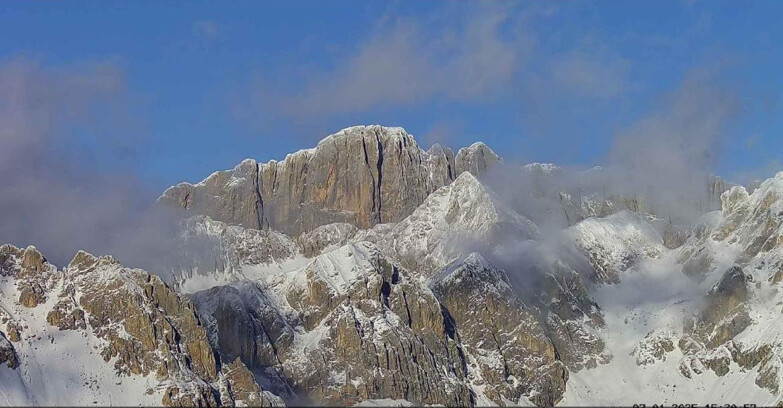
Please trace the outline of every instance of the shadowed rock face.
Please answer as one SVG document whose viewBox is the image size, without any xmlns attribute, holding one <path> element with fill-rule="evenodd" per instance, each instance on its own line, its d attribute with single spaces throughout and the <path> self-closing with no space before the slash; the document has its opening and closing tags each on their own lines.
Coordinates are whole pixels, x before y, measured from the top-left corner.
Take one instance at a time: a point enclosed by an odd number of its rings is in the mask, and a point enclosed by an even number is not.
<svg viewBox="0 0 783 408">
<path fill-rule="evenodd" d="M 445 404 L 449 406 L 472 406 L 478 403 L 476 391 L 498 404 L 527 398 L 541 405 L 551 406 L 561 399 L 568 374 L 544 328 L 530 309 L 520 302 L 512 292 L 505 274 L 474 253 L 434 284 L 435 293 L 411 272 L 385 257 L 376 246 L 368 242 L 356 242 L 319 256 L 304 268 L 271 285 L 261 285 L 245 282 L 198 292 L 193 298 L 214 347 L 219 349 L 222 360 L 240 359 L 255 372 L 256 378 L 266 390 L 266 383 L 276 384 L 270 389 L 282 396 L 277 387 L 285 388 L 298 396 L 320 404 L 349 405 L 367 399 L 404 399 L 417 404 Z M 274 304 L 288 311 L 275 311 Z M 282 291 L 285 299 L 276 298 Z"/>
<path fill-rule="evenodd" d="M 713 287 L 707 295 L 707 304 L 694 323 L 693 328 L 694 336 L 702 340 L 707 347 L 714 348 L 726 343 L 750 325 L 751 321 L 745 303 L 748 299 L 748 287 L 749 275 L 745 274 L 742 268 L 735 265 L 725 272 L 718 283 Z"/>
<path fill-rule="evenodd" d="M 270 228 L 294 236 L 311 231 L 319 226 L 339 222 L 348 223 L 360 228 L 368 228 L 379 223 L 397 222 L 409 215 L 434 190 L 453 181 L 461 172 L 468 171 L 479 176 L 502 160 L 485 145 L 478 143 L 460 150 L 455 158 L 451 150 L 437 146 L 427 152 L 421 149 L 413 138 L 401 128 L 390 128 L 379 126 L 357 126 L 345 129 L 322 140 L 315 148 L 288 155 L 284 160 L 261 163 L 248 159 L 232 170 L 217 172 L 198 184 L 183 183 L 170 188 L 159 198 L 160 202 L 182 207 L 196 214 L 206 215 L 216 220 L 255 229 Z"/>
<path fill-rule="evenodd" d="M 102 340 L 102 348 L 97 350 L 107 364 L 112 364 L 118 376 L 148 376 L 151 385 L 163 392 L 161 404 L 168 406 L 214 406 L 241 403 L 256 405 L 271 405 L 280 399 L 246 382 L 252 375 L 242 363 L 234 362 L 229 366 L 230 370 L 223 369 L 191 302 L 175 292 L 158 277 L 139 269 L 125 268 L 110 256 L 95 257 L 81 250 L 66 268 L 59 270 L 48 262 L 33 246 L 23 249 L 4 244 L 0 249 L 0 275 L 12 278 L 15 289 L 20 295 L 19 307 L 37 311 L 46 317 L 46 323 L 57 328 L 80 332 L 86 337 L 91 334 Z M 0 362 L 14 368 L 21 364 L 6 336 L 13 342 L 38 334 L 29 332 L 26 325 L 20 334 L 20 323 L 0 308 L 0 321 L 6 324 L 0 328 Z"/>
<path fill-rule="evenodd" d="M 11 369 L 15 369 L 18 365 L 18 358 L 15 350 L 12 344 L 8 340 L 2 332 L 0 332 L 0 365 L 5 364 Z"/>
<path fill-rule="evenodd" d="M 200 315 L 204 321 L 213 346 L 220 351 L 221 359 L 225 361 L 232 361 L 239 358 L 252 368 L 260 366 L 272 366 L 278 363 L 277 353 L 283 351 L 290 345 L 293 335 L 292 330 L 265 297 L 259 288 L 248 282 L 234 286 L 221 286 L 197 293 L 193 297 Z"/>
<path fill-rule="evenodd" d="M 564 391 L 568 373 L 564 364 L 557 360 L 555 348 L 532 311 L 519 301 L 513 292 L 506 273 L 489 264 L 479 253 L 472 253 L 445 271 L 433 284 L 433 291 L 446 309 L 455 327 L 456 333 L 468 356 L 468 360 L 475 368 L 469 371 L 469 378 L 476 384 L 484 386 L 485 394 L 498 404 L 504 400 L 517 401 L 523 396 L 541 406 L 552 406 L 560 400 Z"/>
</svg>

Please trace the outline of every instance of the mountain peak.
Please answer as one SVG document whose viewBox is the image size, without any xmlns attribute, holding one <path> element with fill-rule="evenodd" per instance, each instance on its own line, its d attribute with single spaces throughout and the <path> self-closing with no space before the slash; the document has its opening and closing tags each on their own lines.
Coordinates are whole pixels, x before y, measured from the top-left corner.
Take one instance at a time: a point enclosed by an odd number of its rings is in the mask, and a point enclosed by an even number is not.
<svg viewBox="0 0 783 408">
<path fill-rule="evenodd" d="M 468 147 L 459 149 L 455 157 L 455 161 L 457 173 L 470 172 L 477 176 L 481 176 L 496 165 L 502 163 L 502 159 L 490 148 L 484 142 L 476 142 Z"/>
<path fill-rule="evenodd" d="M 90 253 L 83 250 L 79 250 L 67 267 L 67 269 L 85 270 L 98 265 L 120 265 L 119 261 L 112 256 L 106 255 L 98 257 Z"/>
<path fill-rule="evenodd" d="M 552 163 L 547 163 L 533 162 L 522 166 L 523 170 L 547 175 L 559 172 L 563 168 Z"/>
<path fill-rule="evenodd" d="M 375 125 L 358 125 L 345 128 L 327 136 L 319 141 L 317 146 L 342 138 L 362 138 L 367 135 L 373 134 L 379 137 L 387 137 L 394 138 L 398 140 L 405 138 L 415 143 L 413 136 L 408 133 L 403 127 L 391 127 L 374 124 Z"/>
<path fill-rule="evenodd" d="M 230 170 L 218 171 L 196 184 L 182 183 L 166 190 L 158 200 L 162 204 L 183 208 L 193 214 L 208 216 L 215 220 L 252 229 L 274 229 L 293 236 L 311 231 L 319 226 L 334 223 L 347 223 L 360 228 L 369 228 L 379 223 L 399 222 L 414 211 L 430 193 L 452 182 L 463 172 L 479 176 L 503 161 L 481 141 L 460 150 L 457 155 L 441 147 L 439 152 L 422 150 L 411 135 L 402 128 L 376 125 L 362 125 L 345 128 L 321 140 L 316 147 L 288 155 L 284 160 L 259 163 L 249 158 Z"/>
</svg>

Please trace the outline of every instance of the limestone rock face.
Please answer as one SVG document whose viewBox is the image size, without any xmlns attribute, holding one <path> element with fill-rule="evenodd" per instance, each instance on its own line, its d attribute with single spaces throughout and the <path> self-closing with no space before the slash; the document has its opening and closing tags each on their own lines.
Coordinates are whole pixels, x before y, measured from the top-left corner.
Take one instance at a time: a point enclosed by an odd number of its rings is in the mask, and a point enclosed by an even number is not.
<svg viewBox="0 0 783 408">
<path fill-rule="evenodd" d="M 469 375 L 475 384 L 484 386 L 487 397 L 499 404 L 504 400 L 517 401 L 524 396 L 538 405 L 552 406 L 559 401 L 564 391 L 568 373 L 563 363 L 557 360 L 555 349 L 533 312 L 525 307 L 515 295 L 504 272 L 493 266 L 478 253 L 473 253 L 443 272 L 433 283 L 433 289 L 453 320 L 455 332 L 463 344 L 471 366 L 477 366 Z"/>
<path fill-rule="evenodd" d="M 48 262 L 36 248 L 31 246 L 24 249 L 17 248 L 10 245 L 3 245 L 0 249 L 0 275 L 12 275 L 18 277 L 19 303 L 30 308 L 34 307 L 46 301 L 48 292 L 54 284 L 56 268 Z"/>
<path fill-rule="evenodd" d="M 230 406 L 239 404 L 252 407 L 272 407 L 285 406 L 281 398 L 262 389 L 256 381 L 252 373 L 248 371 L 238 357 L 232 362 L 223 366 L 222 372 L 227 391 L 225 397 L 222 401 L 223 405 Z"/>
<path fill-rule="evenodd" d="M 279 363 L 278 353 L 285 351 L 290 345 L 293 339 L 292 329 L 266 298 L 261 289 L 249 282 L 245 282 L 232 286 L 221 286 L 193 294 L 193 300 L 198 306 L 199 315 L 204 319 L 212 343 L 219 351 L 223 361 L 233 361 L 239 358 L 252 368 L 260 366 L 269 367 Z"/>
<path fill-rule="evenodd" d="M 466 148 L 459 149 L 455 158 L 456 174 L 458 175 L 464 172 L 470 172 L 476 176 L 480 176 L 484 174 L 496 165 L 502 163 L 500 157 L 485 144 L 478 142 Z"/>
<path fill-rule="evenodd" d="M 15 350 L 12 344 L 8 340 L 2 332 L 0 332 L 0 365 L 6 364 L 8 368 L 14 369 L 18 367 L 19 364 L 17 355 Z"/>
<path fill-rule="evenodd" d="M 177 205 L 189 210 L 194 214 L 206 215 L 214 219 L 235 225 L 242 225 L 249 228 L 259 229 L 263 226 L 261 208 L 262 202 L 259 196 L 259 165 L 253 160 L 248 159 L 243 161 L 232 170 L 220 171 L 214 173 L 198 184 L 182 183 L 167 190 L 159 200 Z"/>
<path fill-rule="evenodd" d="M 139 269 L 125 268 L 110 256 L 96 257 L 81 250 L 62 271 L 48 263 L 35 248 L 19 249 L 7 244 L 0 248 L 0 270 L 8 283 L 9 278 L 16 292 L 23 295 L 33 289 L 35 302 L 19 301 L 23 307 L 34 309 L 27 313 L 45 324 L 57 327 L 61 331 L 75 331 L 97 339 L 100 345 L 96 350 L 107 364 L 111 361 L 117 376 L 147 376 L 162 392 L 162 404 L 172 406 L 220 406 L 220 384 L 230 387 L 231 381 L 222 374 L 221 365 L 191 302 L 175 292 L 158 277 Z M 0 348 L 6 361 L 13 365 L 13 348 L 5 348 L 6 336 L 0 332 Z M 41 333 L 17 333 L 15 337 L 35 338 Z M 8 327 L 19 327 L 19 323 L 2 316 Z M 233 368 L 240 371 L 248 369 L 242 365 Z M 239 401 L 229 400 L 231 405 Z"/>
<path fill-rule="evenodd" d="M 471 405 L 471 391 L 465 383 L 465 369 L 458 343 L 448 332 L 439 302 L 429 290 L 411 277 L 408 272 L 386 259 L 373 244 L 362 242 L 346 246 L 317 258 L 294 279 L 284 284 L 287 302 L 301 317 L 301 332 L 294 346 L 280 356 L 292 387 L 320 403 L 344 405 L 367 399 L 405 399 L 417 404 Z"/>
<path fill-rule="evenodd" d="M 554 264 L 539 271 L 539 284 L 534 286 L 538 293 L 533 304 L 539 307 L 550 340 L 556 349 L 559 360 L 563 362 L 569 370 L 576 372 L 586 368 L 594 368 L 611 360 L 611 356 L 605 352 L 605 343 L 595 332 L 605 327 L 604 319 L 598 304 L 590 296 L 583 282 L 582 274 L 558 259 Z"/>
<path fill-rule="evenodd" d="M 328 247 L 338 247 L 345 244 L 356 234 L 358 230 L 354 225 L 346 223 L 335 223 L 333 224 L 323 225 L 316 228 L 312 231 L 304 233 L 297 238 L 297 243 L 300 248 L 303 255 L 309 257 L 313 257 L 319 255 Z"/>
<path fill-rule="evenodd" d="M 708 303 L 694 325 L 692 329 L 697 338 L 701 339 L 707 347 L 714 348 L 726 343 L 748 327 L 751 322 L 745 302 L 749 299 L 747 284 L 749 278 L 740 266 L 734 266 L 725 272 L 721 279 L 710 291 L 707 296 Z"/>
<path fill-rule="evenodd" d="M 457 177 L 459 173 L 456 168 L 454 153 L 450 148 L 435 143 L 427 152 L 424 156 L 425 160 L 425 167 L 437 170 L 431 175 L 434 186 L 442 186 L 447 185 Z"/>
<path fill-rule="evenodd" d="M 240 361 L 255 373 L 256 378 L 263 383 L 266 389 L 284 397 L 290 397 L 282 371 L 281 357 L 292 345 L 294 338 L 294 332 L 288 317 L 282 315 L 258 285 L 250 282 L 240 282 L 230 286 L 220 286 L 194 294 L 192 298 L 197 307 L 199 315 L 204 322 L 211 345 L 219 353 L 221 361 Z"/>
<path fill-rule="evenodd" d="M 322 404 L 348 405 L 368 399 L 406 400 L 416 404 L 445 404 L 451 406 L 470 406 L 490 403 L 507 404 L 528 399 L 538 404 L 551 406 L 561 399 L 568 374 L 537 316 L 515 297 L 503 272 L 491 266 L 479 254 L 473 254 L 459 267 L 435 279 L 435 293 L 423 283 L 418 272 L 409 271 L 384 255 L 377 246 L 369 242 L 355 242 L 318 256 L 301 269 L 265 278 L 258 284 L 246 282 L 201 292 L 193 296 L 212 343 L 216 344 L 224 361 L 235 356 L 252 368 L 260 384 L 275 383 L 274 390 L 284 382 L 292 396 Z"/>
<path fill-rule="evenodd" d="M 319 226 L 339 222 L 351 224 L 359 228 L 368 228 L 379 223 L 397 222 L 411 213 L 431 192 L 455 179 L 463 171 L 481 174 L 501 160 L 486 145 L 478 144 L 460 150 L 455 159 L 450 150 L 438 147 L 426 152 L 419 147 L 413 137 L 400 128 L 390 128 L 379 126 L 357 126 L 345 129 L 322 140 L 315 148 L 290 154 L 284 160 L 262 163 L 246 160 L 232 170 L 217 172 L 198 184 L 182 183 L 167 190 L 158 200 L 162 203 L 178 206 L 229 224 L 257 229 L 268 228 L 294 236 L 311 231 Z"/>
<path fill-rule="evenodd" d="M 466 247 L 470 244 L 511 241 L 520 241 L 538 236 L 539 230 L 531 221 L 515 212 L 498 201 L 494 193 L 469 172 L 460 174 L 452 184 L 442 187 L 429 196 L 411 215 L 394 226 L 378 240 L 378 244 L 388 256 L 400 261 L 405 268 L 415 271 L 426 277 L 431 277 L 447 265 L 466 253 L 461 247 Z"/>
</svg>

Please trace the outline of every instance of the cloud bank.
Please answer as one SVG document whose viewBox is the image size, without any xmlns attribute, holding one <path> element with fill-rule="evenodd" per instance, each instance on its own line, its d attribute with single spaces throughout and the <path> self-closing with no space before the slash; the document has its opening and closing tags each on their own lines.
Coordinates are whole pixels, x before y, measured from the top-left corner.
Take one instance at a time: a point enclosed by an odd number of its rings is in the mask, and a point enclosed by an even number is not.
<svg viewBox="0 0 783 408">
<path fill-rule="evenodd" d="M 176 234 L 177 218 L 163 209 L 151 208 L 157 193 L 148 190 L 131 174 L 108 167 L 94 157 L 96 146 L 131 145 L 142 142 L 140 137 L 130 137 L 121 130 L 126 124 L 128 95 L 123 70 L 116 64 L 109 62 L 87 63 L 60 68 L 51 68 L 26 59 L 14 59 L 0 67 L 0 152 L 0 177 L 3 181 L 0 197 L 0 243 L 11 243 L 19 246 L 36 245 L 42 253 L 59 266 L 64 266 L 81 248 L 97 255 L 110 254 L 129 265 L 153 268 L 171 260 L 174 252 L 172 237 Z M 97 126 L 100 140 L 84 139 L 92 126 Z M 107 154 L 105 150 L 98 150 L 98 154 Z"/>
</svg>

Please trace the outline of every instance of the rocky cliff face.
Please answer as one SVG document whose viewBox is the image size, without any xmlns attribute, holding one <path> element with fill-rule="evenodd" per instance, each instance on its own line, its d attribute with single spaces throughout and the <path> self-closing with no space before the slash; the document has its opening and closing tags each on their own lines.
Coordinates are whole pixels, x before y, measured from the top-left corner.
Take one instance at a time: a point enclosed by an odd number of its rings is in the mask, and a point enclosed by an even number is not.
<svg viewBox="0 0 783 408">
<path fill-rule="evenodd" d="M 469 172 L 478 177 L 482 176 L 495 165 L 502 163 L 502 160 L 488 146 L 480 142 L 478 142 L 466 148 L 459 149 L 455 158 L 456 176 L 464 172 Z"/>
<path fill-rule="evenodd" d="M 714 282 L 705 297 L 705 303 L 698 312 L 685 321 L 679 345 L 688 356 L 680 366 L 682 374 L 688 377 L 696 377 L 709 370 L 722 377 L 731 373 L 733 364 L 754 372 L 752 379 L 756 386 L 766 389 L 774 395 L 779 395 L 783 378 L 783 369 L 779 312 L 775 306 L 780 304 L 779 285 L 782 279 L 783 249 L 780 244 L 783 233 L 783 183 L 783 172 L 764 182 L 750 194 L 742 186 L 735 186 L 721 195 L 722 207 L 721 214 L 707 218 L 695 228 L 691 237 L 683 248 L 680 260 L 684 266 L 684 271 L 700 281 Z M 722 269 L 728 259 L 734 264 L 730 268 Z"/>
<path fill-rule="evenodd" d="M 173 186 L 159 200 L 195 213 L 182 226 L 183 263 L 172 269 L 171 285 L 145 271 L 123 267 L 115 259 L 80 253 L 63 270 L 52 266 L 36 249 L 0 246 L 0 400 L 13 404 L 121 404 L 218 406 L 300 404 L 348 405 L 364 402 L 459 406 L 518 405 L 623 405 L 632 402 L 666 403 L 713 397 L 773 404 L 783 399 L 783 297 L 779 287 L 783 278 L 783 174 L 758 185 L 752 192 L 736 186 L 721 194 L 722 211 L 705 214 L 692 230 L 663 230 L 639 199 L 570 194 L 546 184 L 564 170 L 552 165 L 530 164 L 523 170 L 535 175 L 530 194 L 557 194 L 552 210 L 569 221 L 557 233 L 539 227 L 481 181 L 501 160 L 480 142 L 457 152 L 437 145 L 424 152 L 402 128 L 350 127 L 278 162 L 245 161 L 232 170 L 216 173 L 200 183 Z M 728 184 L 710 178 L 708 195 L 720 194 Z M 628 389 L 642 397 L 631 401 Z"/>
<path fill-rule="evenodd" d="M 96 257 L 80 251 L 68 266 L 60 271 L 52 265 L 33 247 L 22 249 L 5 244 L 0 249 L 0 267 L 4 297 L 0 301 L 5 326 L 0 331 L 3 340 L 9 338 L 18 344 L 18 355 L 13 348 L 3 347 L 5 359 L 10 367 L 20 372 L 18 377 L 6 372 L 5 376 L 11 375 L 7 398 L 15 399 L 14 382 L 21 382 L 25 387 L 36 386 L 28 381 L 42 381 L 46 390 L 68 394 L 65 388 L 57 388 L 62 381 L 59 362 L 38 360 L 37 350 L 42 346 L 55 351 L 60 344 L 67 354 L 84 351 L 74 347 L 72 332 L 89 344 L 94 343 L 96 363 L 102 358 L 106 368 L 95 367 L 96 376 L 114 371 L 113 378 L 122 377 L 148 378 L 145 394 L 158 400 L 150 403 L 170 406 L 195 405 L 204 406 L 231 405 L 243 402 L 270 405 L 281 400 L 259 388 L 251 392 L 231 395 L 228 390 L 239 387 L 221 366 L 191 302 L 181 297 L 158 278 L 141 270 L 124 268 L 111 257 Z M 25 372 L 54 369 L 55 379 L 26 377 Z M 233 371 L 248 371 L 242 364 L 233 366 Z M 69 364 L 85 364 L 77 359 Z M 87 392 L 74 397 L 89 397 Z M 42 336 L 47 341 L 41 344 Z"/>
<path fill-rule="evenodd" d="M 530 401 L 542 405 L 553 405 L 563 396 L 568 368 L 578 369 L 603 362 L 603 343 L 589 331 L 603 327 L 600 312 L 590 299 L 578 273 L 566 266 L 542 270 L 536 277 L 546 289 L 533 310 L 526 307 L 512 290 L 505 272 L 491 265 L 477 252 L 460 260 L 470 241 L 483 243 L 527 240 L 539 236 L 534 224 L 499 203 L 492 192 L 469 173 L 463 173 L 451 185 L 440 188 L 409 216 L 397 224 L 379 224 L 370 230 L 357 231 L 352 225 L 339 223 L 322 226 L 296 239 L 303 253 L 322 253 L 300 269 L 252 276 L 260 281 L 210 289 L 193 295 L 214 345 L 229 360 L 238 355 L 247 365 L 261 370 L 267 381 L 294 394 L 341 405 L 374 398 L 404 399 L 418 403 L 442 401 L 459 405 L 503 404 Z M 464 248 L 453 243 L 459 239 L 466 240 Z M 471 298 L 481 311 L 464 302 Z M 515 318 L 497 320 L 498 314 Z M 426 285 L 432 283 L 435 296 Z M 494 341 L 485 335 L 491 330 Z"/>
<path fill-rule="evenodd" d="M 535 224 L 499 202 L 494 193 L 470 173 L 462 173 L 452 184 L 442 187 L 429 196 L 411 215 L 392 227 L 378 239 L 378 244 L 389 256 L 399 260 L 405 267 L 419 272 L 422 276 L 431 277 L 444 267 L 465 253 L 469 247 L 479 245 L 490 245 L 508 240 L 525 240 L 538 236 L 539 232 Z"/>
<path fill-rule="evenodd" d="M 402 129 L 377 126 L 358 126 L 345 129 L 322 140 L 315 148 L 288 155 L 284 160 L 260 163 L 246 159 L 234 169 L 215 173 L 198 184 L 182 183 L 167 190 L 158 201 L 171 204 L 225 223 L 257 229 L 269 228 L 295 236 L 325 224 L 345 222 L 360 228 L 367 228 L 379 223 L 397 222 L 409 215 L 431 192 L 455 179 L 460 173 L 466 171 L 481 174 L 500 162 L 499 157 L 484 144 L 475 144 L 458 152 L 456 158 L 449 149 L 436 146 L 429 151 L 422 150 L 411 136 Z"/>
<path fill-rule="evenodd" d="M 355 242 L 318 256 L 301 269 L 278 276 L 268 276 L 258 284 L 247 282 L 209 289 L 193 296 L 214 348 L 220 350 L 221 360 L 239 358 L 253 370 L 260 382 L 283 396 L 304 398 L 313 402 L 346 405 L 369 399 L 390 399 L 405 400 L 418 404 L 443 404 L 463 406 L 532 401 L 541 405 L 554 405 L 563 395 L 567 373 L 537 316 L 517 300 L 501 270 L 490 265 L 475 253 L 437 279 L 433 293 L 416 272 L 406 270 L 388 258 L 371 242 Z M 470 299 L 490 309 L 469 307 L 463 299 Z M 513 316 L 509 319 L 497 319 L 498 315 Z M 485 337 L 489 329 L 494 337 Z"/>
<path fill-rule="evenodd" d="M 516 296 L 505 273 L 492 265 L 478 253 L 472 253 L 441 273 L 432 284 L 433 290 L 453 320 L 455 334 L 462 343 L 470 366 L 468 377 L 473 384 L 484 387 L 484 392 L 490 400 L 518 402 L 523 398 L 541 406 L 551 406 L 558 402 L 564 391 L 568 375 L 565 365 L 556 357 L 556 350 L 536 316 L 534 311 L 527 308 Z"/>
</svg>

